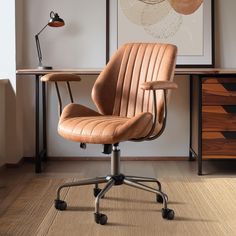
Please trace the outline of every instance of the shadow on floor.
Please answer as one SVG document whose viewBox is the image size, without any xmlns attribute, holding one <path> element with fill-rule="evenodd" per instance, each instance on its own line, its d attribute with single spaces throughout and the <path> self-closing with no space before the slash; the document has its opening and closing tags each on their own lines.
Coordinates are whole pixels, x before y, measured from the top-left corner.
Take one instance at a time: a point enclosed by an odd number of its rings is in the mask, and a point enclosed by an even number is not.
<svg viewBox="0 0 236 236">
<path fill-rule="evenodd" d="M 118 208 L 106 207 L 102 207 L 101 210 L 104 211 L 122 211 L 127 212 L 125 211 L 131 212 L 129 211 L 140 212 L 145 212 L 143 211 L 150 212 L 159 212 L 162 210 L 158 209 L 156 209 L 152 208 L 154 209 L 137 208 Z M 68 206 L 66 210 L 67 211 L 85 211 L 83 212 L 87 211 L 92 212 L 94 211 L 94 207 L 90 206 Z"/>
<path fill-rule="evenodd" d="M 210 177 L 212 177 L 211 176 L 215 178 L 220 177 L 231 177 L 231 176 L 236 174 L 236 160 L 227 159 L 224 159 L 220 160 L 211 160 L 203 161 L 203 176 Z"/>
</svg>

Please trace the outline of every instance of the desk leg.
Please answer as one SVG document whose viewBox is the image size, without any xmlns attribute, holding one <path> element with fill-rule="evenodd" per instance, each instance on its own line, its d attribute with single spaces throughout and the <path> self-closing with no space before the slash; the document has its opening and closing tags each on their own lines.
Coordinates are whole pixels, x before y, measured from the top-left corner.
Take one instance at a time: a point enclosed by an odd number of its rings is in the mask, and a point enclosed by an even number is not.
<svg viewBox="0 0 236 236">
<path fill-rule="evenodd" d="M 201 75 L 192 75 L 190 79 L 190 145 L 189 160 L 193 160 L 195 159 L 197 160 L 198 170 L 198 175 L 202 175 L 202 79 Z"/>
<path fill-rule="evenodd" d="M 192 138 L 193 132 L 192 128 L 193 120 L 192 122 L 193 116 L 193 103 L 192 105 L 193 101 L 193 84 L 192 79 L 193 81 L 193 77 L 194 76 L 190 75 L 189 86 L 189 100 L 190 104 L 189 102 L 190 116 L 190 129 L 189 146 L 189 161 L 193 161 L 197 159 L 195 159 L 195 154 L 193 150 L 192 149 Z"/>
<path fill-rule="evenodd" d="M 46 83 L 44 82 L 42 82 L 42 102 L 43 108 L 42 106 L 43 112 L 43 160 L 46 161 L 47 159 L 47 125 L 46 121 L 47 123 L 46 114 Z"/>
<path fill-rule="evenodd" d="M 41 168 L 41 160 L 39 150 L 39 80 L 40 76 L 38 75 L 36 75 L 35 82 L 35 116 L 35 172 L 37 173 L 41 173 L 42 169 Z"/>
<path fill-rule="evenodd" d="M 199 93 L 198 100 L 199 98 L 198 107 L 198 175 L 202 175 L 202 78 L 201 75 L 198 81 L 198 90 L 199 88 L 198 95 Z"/>
</svg>

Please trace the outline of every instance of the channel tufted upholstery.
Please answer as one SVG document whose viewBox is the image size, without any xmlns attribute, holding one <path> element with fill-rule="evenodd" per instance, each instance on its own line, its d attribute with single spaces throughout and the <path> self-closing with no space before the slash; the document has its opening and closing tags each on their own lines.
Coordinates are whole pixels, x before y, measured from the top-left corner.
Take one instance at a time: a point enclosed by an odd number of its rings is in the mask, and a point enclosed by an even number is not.
<svg viewBox="0 0 236 236">
<path fill-rule="evenodd" d="M 99 111 L 97 112 L 81 105 L 75 104 L 70 104 L 65 107 L 60 118 L 58 129 L 59 134 L 67 139 L 79 142 L 88 143 L 111 144 L 117 143 L 122 141 L 141 138 L 147 135 L 151 129 L 153 117 L 153 97 L 150 90 L 141 89 L 141 85 L 145 82 L 158 81 L 172 81 L 173 79 L 177 49 L 174 45 L 153 43 L 129 43 L 121 47 L 115 54 L 95 82 L 92 92 L 92 98 Z M 157 110 L 158 118 L 156 122 L 155 134 L 159 131 L 162 125 L 164 103 L 162 91 L 157 91 Z"/>
<path fill-rule="evenodd" d="M 65 138 L 75 141 L 87 143 L 110 144 L 116 143 L 124 140 L 128 140 L 135 137 L 141 137 L 144 135 L 146 135 L 151 128 L 152 122 L 152 115 L 149 113 L 142 113 L 136 116 L 131 118 L 116 116 L 103 116 L 87 108 L 77 104 L 70 104 L 65 108 L 61 118 L 62 121 L 59 125 L 59 133 Z"/>
</svg>

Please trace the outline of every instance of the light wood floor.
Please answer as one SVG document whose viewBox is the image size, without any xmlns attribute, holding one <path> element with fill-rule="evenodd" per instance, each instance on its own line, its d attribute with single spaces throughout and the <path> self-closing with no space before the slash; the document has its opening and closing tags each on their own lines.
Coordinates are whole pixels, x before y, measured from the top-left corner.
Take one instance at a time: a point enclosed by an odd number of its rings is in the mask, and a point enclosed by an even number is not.
<svg viewBox="0 0 236 236">
<path fill-rule="evenodd" d="M 223 161 L 204 162 L 204 169 L 207 175 L 201 176 L 196 176 L 196 162 L 178 161 L 134 162 L 122 161 L 122 172 L 129 175 L 152 176 L 159 178 L 163 183 L 163 189 L 169 196 L 169 207 L 174 209 L 176 213 L 175 221 L 167 221 L 162 219 L 160 211 L 162 206 L 154 202 L 154 198 L 152 194 L 122 186 L 113 188 L 102 202 L 100 211 L 108 215 L 108 225 L 104 226 L 96 225 L 93 220 L 93 204 L 92 187 L 83 187 L 64 191 L 63 195 L 68 202 L 69 207 L 68 211 L 59 212 L 54 209 L 53 204 L 57 187 L 64 182 L 83 177 L 83 178 L 106 175 L 109 171 L 109 162 L 49 162 L 43 174 L 37 175 L 33 173 L 33 165 L 28 163 L 16 169 L 4 169 L 0 171 L 0 236 L 8 236 L 23 235 L 27 236 L 36 235 L 104 235 L 132 235 L 192 235 L 236 235 L 236 161 Z"/>
</svg>

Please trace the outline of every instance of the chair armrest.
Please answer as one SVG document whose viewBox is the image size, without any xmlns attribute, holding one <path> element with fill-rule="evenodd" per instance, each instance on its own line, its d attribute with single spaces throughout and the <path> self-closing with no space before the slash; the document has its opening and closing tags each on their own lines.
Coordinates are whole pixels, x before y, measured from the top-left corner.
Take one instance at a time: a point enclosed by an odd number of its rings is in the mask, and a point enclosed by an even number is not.
<svg viewBox="0 0 236 236">
<path fill-rule="evenodd" d="M 141 84 L 140 88 L 144 90 L 151 90 L 153 94 L 153 105 L 154 115 L 153 124 L 151 129 L 149 133 L 144 137 L 140 139 L 132 140 L 134 141 L 153 140 L 159 137 L 164 131 L 166 125 L 167 115 L 167 91 L 165 90 L 172 89 L 177 89 L 178 87 L 176 83 L 169 81 L 149 81 L 151 82 L 146 82 L 142 84 Z M 152 135 L 155 129 L 157 118 L 158 120 L 157 113 L 157 99 L 156 90 L 163 90 L 164 100 L 164 109 L 163 113 L 162 126 L 160 130 L 159 130 L 157 134 Z"/>
<path fill-rule="evenodd" d="M 62 111 L 62 101 L 58 84 L 58 82 L 64 82 L 68 85 L 67 86 L 68 93 L 70 97 L 71 103 L 74 103 L 74 101 L 70 85 L 70 82 L 77 81 L 77 82 L 81 81 L 81 79 L 79 75 L 74 74 L 70 73 L 65 73 L 62 72 L 58 73 L 50 73 L 45 75 L 41 77 L 41 81 L 44 82 L 54 82 L 55 84 L 58 101 L 59 107 L 59 116 L 61 115 Z"/>
<path fill-rule="evenodd" d="M 77 82 L 81 81 L 81 80 L 80 76 L 75 74 L 70 73 L 66 73 L 60 72 L 62 73 L 50 73 L 45 75 L 41 77 L 41 81 L 44 82 L 68 82 L 77 81 Z"/>
<path fill-rule="evenodd" d="M 173 89 L 177 89 L 178 87 L 176 83 L 169 81 L 149 81 L 151 82 L 146 82 L 142 84 L 141 84 L 140 88 L 144 90 L 162 90 Z"/>
</svg>

